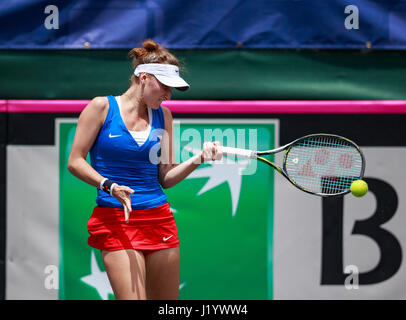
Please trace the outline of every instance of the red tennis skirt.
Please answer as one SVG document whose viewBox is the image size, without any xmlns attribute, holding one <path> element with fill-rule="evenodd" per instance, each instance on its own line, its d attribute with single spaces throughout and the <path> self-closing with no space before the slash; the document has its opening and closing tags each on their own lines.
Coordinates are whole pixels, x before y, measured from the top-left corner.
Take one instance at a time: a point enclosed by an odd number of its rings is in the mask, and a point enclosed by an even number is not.
<svg viewBox="0 0 406 320">
<path fill-rule="evenodd" d="M 93 247 L 98 249 L 110 251 L 127 249 L 144 250 L 159 250 L 179 246 L 178 234 L 175 220 L 168 202 L 160 206 L 148 209 L 133 210 L 130 215 L 128 225 L 125 221 L 124 210 L 119 208 L 96 206 L 88 222 L 88 231 L 90 235 L 88 239 L 88 244 Z"/>
</svg>

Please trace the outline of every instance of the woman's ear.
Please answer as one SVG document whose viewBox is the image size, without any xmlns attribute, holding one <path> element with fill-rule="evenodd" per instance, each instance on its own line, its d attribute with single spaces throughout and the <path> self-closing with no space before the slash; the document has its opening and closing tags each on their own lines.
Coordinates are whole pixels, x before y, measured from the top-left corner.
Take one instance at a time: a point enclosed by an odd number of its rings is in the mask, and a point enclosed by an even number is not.
<svg viewBox="0 0 406 320">
<path fill-rule="evenodd" d="M 141 85 L 145 85 L 145 82 L 148 76 L 146 73 L 141 73 L 139 76 L 139 78 Z"/>
</svg>

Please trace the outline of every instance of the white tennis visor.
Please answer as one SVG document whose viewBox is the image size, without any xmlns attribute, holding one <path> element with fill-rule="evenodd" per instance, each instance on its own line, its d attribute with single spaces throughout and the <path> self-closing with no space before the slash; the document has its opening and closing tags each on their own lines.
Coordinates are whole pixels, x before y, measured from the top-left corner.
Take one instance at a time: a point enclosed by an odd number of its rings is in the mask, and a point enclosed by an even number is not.
<svg viewBox="0 0 406 320">
<path fill-rule="evenodd" d="M 138 77 L 140 73 L 144 72 L 150 74 L 154 75 L 161 83 L 167 86 L 175 88 L 182 91 L 186 91 L 190 87 L 188 83 L 180 77 L 179 73 L 179 69 L 177 66 L 169 64 L 150 63 L 146 64 L 142 64 L 138 65 L 134 71 L 134 75 Z"/>
</svg>

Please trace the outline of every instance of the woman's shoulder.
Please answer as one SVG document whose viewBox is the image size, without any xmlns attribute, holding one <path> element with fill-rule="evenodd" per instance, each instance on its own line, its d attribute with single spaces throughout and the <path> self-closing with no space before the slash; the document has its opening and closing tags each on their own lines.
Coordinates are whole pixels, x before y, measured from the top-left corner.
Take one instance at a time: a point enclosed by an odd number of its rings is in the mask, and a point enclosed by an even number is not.
<svg viewBox="0 0 406 320">
<path fill-rule="evenodd" d="M 162 111 L 163 118 L 166 129 L 167 127 L 172 125 L 173 119 L 171 111 L 167 107 L 163 106 L 160 106 L 160 107 Z"/>
<path fill-rule="evenodd" d="M 104 109 L 108 108 L 109 102 L 107 97 L 105 96 L 96 96 L 98 97 L 94 97 L 90 102 L 89 105 L 91 105 L 96 109 Z"/>
<path fill-rule="evenodd" d="M 107 97 L 105 96 L 96 96 L 98 97 L 94 97 L 87 106 L 86 108 L 92 110 L 90 111 L 96 112 L 100 114 L 107 114 L 109 107 L 109 101 Z"/>
<path fill-rule="evenodd" d="M 161 107 L 163 115 L 164 115 L 165 119 L 168 118 L 172 118 L 172 114 L 169 108 L 166 107 L 161 105 L 160 107 Z"/>
<path fill-rule="evenodd" d="M 109 108 L 109 104 L 108 99 L 107 97 L 97 96 L 92 99 L 84 109 L 81 114 L 82 119 L 83 117 L 87 118 L 92 119 L 103 124 L 106 118 Z"/>
</svg>

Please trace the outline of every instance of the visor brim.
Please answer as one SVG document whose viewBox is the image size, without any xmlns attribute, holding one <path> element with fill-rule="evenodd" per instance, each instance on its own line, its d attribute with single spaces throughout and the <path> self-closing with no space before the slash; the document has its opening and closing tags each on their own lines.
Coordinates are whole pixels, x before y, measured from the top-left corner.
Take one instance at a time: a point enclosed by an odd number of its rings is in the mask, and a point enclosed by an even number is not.
<svg viewBox="0 0 406 320">
<path fill-rule="evenodd" d="M 188 83 L 179 76 L 174 76 L 158 75 L 154 75 L 161 83 L 165 85 L 170 87 L 175 88 L 181 91 L 185 91 L 189 89 L 190 87 Z"/>
</svg>

